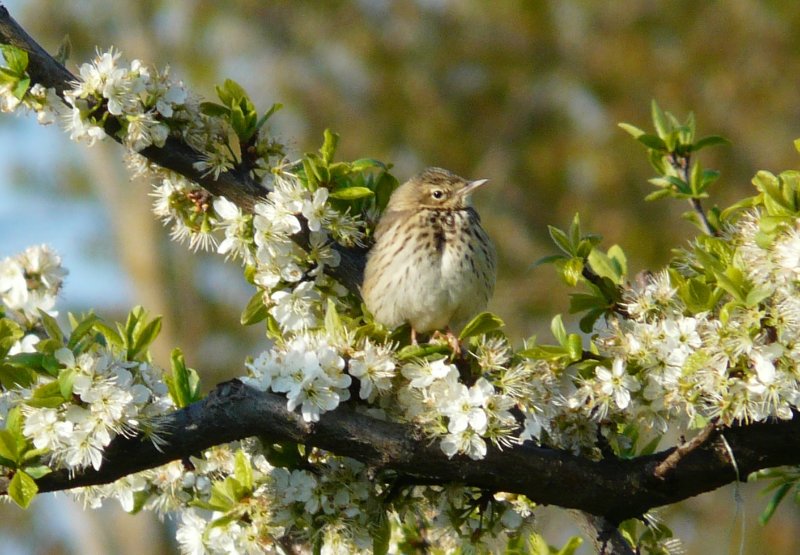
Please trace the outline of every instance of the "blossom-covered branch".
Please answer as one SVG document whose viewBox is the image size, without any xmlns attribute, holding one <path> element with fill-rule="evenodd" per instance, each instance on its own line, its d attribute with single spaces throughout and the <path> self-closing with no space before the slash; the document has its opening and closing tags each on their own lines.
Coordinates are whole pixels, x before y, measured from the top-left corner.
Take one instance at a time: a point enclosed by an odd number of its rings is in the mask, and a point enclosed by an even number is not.
<svg viewBox="0 0 800 555">
<path fill-rule="evenodd" d="M 208 172 L 203 170 L 204 155 L 182 139 L 171 135 L 164 138 L 162 146 L 150 145 L 138 150 L 139 154 L 157 166 L 170 170 L 201 186 L 212 195 L 224 197 L 245 212 L 251 212 L 258 201 L 268 195 L 269 191 L 250 174 L 245 164 L 234 166 L 223 172 Z M 0 3 L 0 43 L 14 46 L 28 53 L 30 57 L 28 68 L 32 83 L 54 91 L 61 99 L 79 79 L 49 54 L 17 23 L 4 6 Z M 339 253 L 340 263 L 334 267 L 329 267 L 325 270 L 350 289 L 356 291 L 361 282 L 366 253 L 365 249 L 355 245 L 349 246 L 334 243 L 333 248 Z M 107 135 L 120 142 L 118 119 L 100 117 Z M 305 221 L 301 217 L 302 228 L 291 237 L 303 248 L 309 248 L 309 234 Z M 99 117 L 107 107 L 99 106 Z"/>
<path fill-rule="evenodd" d="M 567 284 L 582 289 L 571 297 L 570 312 L 580 314 L 581 334 L 569 332 L 559 314 L 551 322 L 554 345 L 531 340 L 515 349 L 495 314 L 481 313 L 460 330 L 458 350 L 435 334 L 419 345 L 404 328 L 386 330 L 362 307 L 357 291 L 364 248 L 397 183 L 388 164 L 366 158 L 347 163 L 335 160 L 337 135 L 326 131 L 320 152 L 290 156 L 266 125 L 277 104 L 261 115 L 243 88 L 229 79 L 216 88 L 219 102 L 203 101 L 169 73 L 110 49 L 81 65 L 75 78 L 52 60 L 2 11 L 0 15 L 0 112 L 31 110 L 43 124 L 59 119 L 71 139 L 91 145 L 110 136 L 126 148 L 129 168 L 152 178 L 155 214 L 169 227 L 173 238 L 240 264 L 255 293 L 242 313 L 242 325 L 262 325 L 266 336 L 262 352 L 242 362 L 247 374 L 200 401 L 199 378 L 176 349 L 166 372 L 153 364 L 148 349 L 161 324 L 138 307 L 116 327 L 93 314 L 58 323 L 54 308 L 63 273 L 58 255 L 42 245 L 0 261 L 0 464 L 10 498 L 25 507 L 38 491 L 76 487 L 89 506 L 116 497 L 129 512 L 144 508 L 180 516 L 178 539 L 186 553 L 273 552 L 288 544 L 339 552 L 398 550 L 405 541 L 447 550 L 530 550 L 535 503 L 577 508 L 623 526 L 638 548 L 660 553 L 678 541 L 648 513 L 644 531 L 638 521 L 644 512 L 744 477 L 753 470 L 797 463 L 800 346 L 800 174 L 760 172 L 753 181 L 758 194 L 725 210 L 709 210 L 714 230 L 676 252 L 668 267 L 630 279 L 626 255 L 618 244 L 601 251 L 601 237 L 582 232 L 577 214 L 568 229 L 549 228 L 560 253 L 550 257 Z M 631 125 L 623 126 L 646 147 L 657 174 L 655 198 L 703 199 L 717 172 L 702 169 L 694 153 L 720 139 L 696 139 L 693 116 L 683 123 L 653 106 L 655 136 Z M 653 454 L 670 430 L 690 438 L 683 446 Z"/>
<path fill-rule="evenodd" d="M 637 517 L 656 507 L 674 503 L 717 488 L 737 479 L 736 471 L 721 437 L 728 443 L 742 477 L 761 468 L 800 463 L 800 418 L 783 421 L 720 429 L 680 459 L 663 480 L 655 474 L 656 467 L 675 452 L 673 448 L 651 456 L 595 461 L 564 451 L 538 447 L 528 444 L 504 450 L 490 448 L 485 459 L 473 460 L 466 457 L 448 458 L 435 444 L 416 436 L 407 426 L 375 419 L 344 405 L 327 414 L 319 422 L 308 423 L 288 409 L 281 395 L 258 391 L 234 380 L 220 385 L 204 400 L 165 417 L 161 427 L 167 432 L 159 446 L 139 438 L 120 437 L 105 450 L 103 466 L 98 470 L 87 468 L 72 476 L 66 471 L 53 472 L 38 480 L 40 491 L 53 491 L 108 483 L 127 475 L 186 457 L 215 445 L 254 436 L 263 437 L 268 441 L 291 441 L 316 447 L 354 458 L 377 470 L 393 470 L 405 476 L 410 484 L 417 477 L 421 483 L 440 483 L 457 482 L 491 491 L 504 491 L 523 494 L 535 502 L 577 509 L 619 522 L 628 518 Z"/>
</svg>

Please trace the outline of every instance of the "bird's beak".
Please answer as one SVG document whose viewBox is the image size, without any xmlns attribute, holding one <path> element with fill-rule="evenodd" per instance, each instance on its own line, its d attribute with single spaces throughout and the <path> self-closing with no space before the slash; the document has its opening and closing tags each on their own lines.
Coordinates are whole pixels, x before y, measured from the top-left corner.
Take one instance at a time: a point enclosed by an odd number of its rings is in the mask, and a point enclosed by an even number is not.
<svg viewBox="0 0 800 555">
<path fill-rule="evenodd" d="M 459 192 L 461 197 L 465 197 L 476 191 L 474 190 L 483 185 L 489 181 L 488 179 L 479 179 L 477 180 L 469 181 L 465 187 Z"/>
</svg>

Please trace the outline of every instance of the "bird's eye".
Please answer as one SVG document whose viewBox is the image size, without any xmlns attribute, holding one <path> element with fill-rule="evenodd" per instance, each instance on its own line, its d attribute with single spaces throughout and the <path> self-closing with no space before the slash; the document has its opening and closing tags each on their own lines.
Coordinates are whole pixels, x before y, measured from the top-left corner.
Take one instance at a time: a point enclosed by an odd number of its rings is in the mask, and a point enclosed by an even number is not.
<svg viewBox="0 0 800 555">
<path fill-rule="evenodd" d="M 437 200 L 441 200 L 444 196 L 444 192 L 440 189 L 434 189 L 431 194 L 433 198 Z"/>
</svg>

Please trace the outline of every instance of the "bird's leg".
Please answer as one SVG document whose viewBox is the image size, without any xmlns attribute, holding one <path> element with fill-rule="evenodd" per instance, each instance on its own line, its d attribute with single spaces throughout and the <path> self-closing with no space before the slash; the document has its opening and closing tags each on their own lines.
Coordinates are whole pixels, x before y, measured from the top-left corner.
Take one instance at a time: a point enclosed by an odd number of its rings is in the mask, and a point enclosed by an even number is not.
<svg viewBox="0 0 800 555">
<path fill-rule="evenodd" d="M 416 331 L 412 326 L 411 328 L 411 344 L 415 346 L 419 345 L 418 344 L 416 335 Z"/>
<path fill-rule="evenodd" d="M 448 325 L 445 334 L 440 331 L 435 331 L 433 337 L 435 339 L 444 339 L 450 347 L 453 352 L 454 357 L 459 357 L 461 353 L 461 347 L 458 339 Z"/>
</svg>

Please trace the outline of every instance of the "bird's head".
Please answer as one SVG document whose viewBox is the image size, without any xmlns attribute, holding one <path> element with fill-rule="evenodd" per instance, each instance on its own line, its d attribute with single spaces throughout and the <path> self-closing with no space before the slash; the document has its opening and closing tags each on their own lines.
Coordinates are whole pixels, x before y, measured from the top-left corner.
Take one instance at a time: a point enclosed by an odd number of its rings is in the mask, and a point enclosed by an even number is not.
<svg viewBox="0 0 800 555">
<path fill-rule="evenodd" d="M 445 169 L 432 167 L 413 177 L 395 190 L 389 202 L 387 210 L 396 211 L 414 210 L 422 208 L 450 210 L 457 210 L 467 208 L 470 204 L 470 196 L 474 190 L 488 181 L 484 179 L 469 181 Z"/>
</svg>

